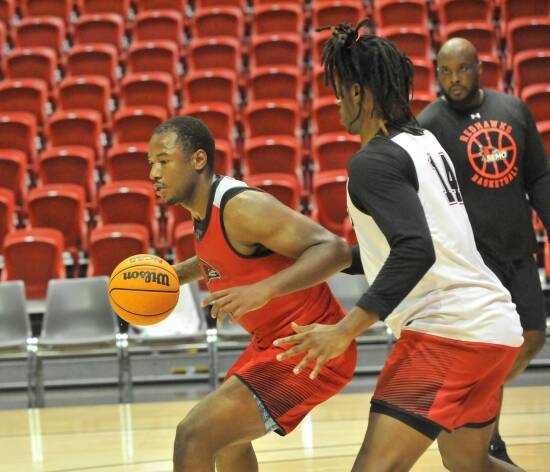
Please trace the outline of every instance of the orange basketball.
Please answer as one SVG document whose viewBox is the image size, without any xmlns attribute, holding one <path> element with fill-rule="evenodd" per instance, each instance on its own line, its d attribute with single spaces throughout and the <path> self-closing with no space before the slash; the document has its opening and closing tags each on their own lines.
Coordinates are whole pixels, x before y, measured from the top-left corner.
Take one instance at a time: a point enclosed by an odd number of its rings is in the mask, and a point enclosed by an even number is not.
<svg viewBox="0 0 550 472">
<path fill-rule="evenodd" d="M 108 290 L 110 304 L 115 312 L 127 322 L 138 325 L 148 325 L 157 323 L 166 318 L 173 310 L 178 302 L 179 294 L 179 281 L 176 273 L 169 263 L 159 257 L 147 254 L 138 254 L 123 260 L 114 270 L 110 278 Z"/>
</svg>

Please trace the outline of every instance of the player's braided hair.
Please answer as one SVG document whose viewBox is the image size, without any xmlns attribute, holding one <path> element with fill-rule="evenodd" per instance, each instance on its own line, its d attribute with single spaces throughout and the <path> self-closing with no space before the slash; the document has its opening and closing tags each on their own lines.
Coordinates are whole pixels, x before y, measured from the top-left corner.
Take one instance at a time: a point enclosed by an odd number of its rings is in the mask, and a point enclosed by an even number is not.
<svg viewBox="0 0 550 472">
<path fill-rule="evenodd" d="M 364 19 L 354 27 L 347 23 L 343 23 L 333 26 L 319 28 L 318 31 L 332 29 L 332 36 L 326 43 L 321 59 L 325 69 L 325 84 L 330 84 L 337 95 L 338 93 L 335 82 L 337 76 L 339 83 L 349 86 L 355 83 L 359 83 L 362 102 L 364 95 L 364 88 L 368 87 L 373 97 L 375 115 L 382 119 L 388 126 L 399 128 L 408 123 L 415 120 L 409 105 L 409 98 L 412 91 L 413 73 L 412 61 L 390 41 L 368 33 L 360 35 L 359 30 L 370 23 L 369 19 Z M 358 119 L 362 110 L 360 110 L 354 121 Z"/>
</svg>

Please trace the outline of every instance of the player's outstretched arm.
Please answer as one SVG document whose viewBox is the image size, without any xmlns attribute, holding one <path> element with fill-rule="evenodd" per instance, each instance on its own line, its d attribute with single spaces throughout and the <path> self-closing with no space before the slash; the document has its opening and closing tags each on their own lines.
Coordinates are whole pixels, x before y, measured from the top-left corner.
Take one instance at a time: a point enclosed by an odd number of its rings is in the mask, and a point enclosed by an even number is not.
<svg viewBox="0 0 550 472">
<path fill-rule="evenodd" d="M 230 313 L 234 321 L 247 312 L 259 308 L 273 298 L 313 286 L 325 280 L 335 273 L 351 265 L 351 249 L 341 238 L 331 233 L 307 217 L 290 209 L 269 194 L 253 191 L 246 191 L 232 198 L 226 205 L 224 211 L 224 224 L 227 235 L 233 247 L 242 254 L 253 254 L 262 248 L 296 259 L 293 264 L 280 272 L 258 283 L 244 287 L 235 287 L 214 293 L 202 303 L 206 304 L 213 303 L 212 316 L 221 318 Z"/>
<path fill-rule="evenodd" d="M 201 278 L 201 274 L 197 255 L 190 258 L 180 263 L 172 265 L 177 274 L 180 285 L 191 283 Z"/>
</svg>

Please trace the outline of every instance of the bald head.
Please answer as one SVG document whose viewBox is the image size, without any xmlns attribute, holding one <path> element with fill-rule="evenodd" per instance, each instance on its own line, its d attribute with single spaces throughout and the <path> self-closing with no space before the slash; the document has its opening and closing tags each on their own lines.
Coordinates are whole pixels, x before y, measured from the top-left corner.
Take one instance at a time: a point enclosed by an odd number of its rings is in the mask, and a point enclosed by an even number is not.
<svg viewBox="0 0 550 472">
<path fill-rule="evenodd" d="M 437 55 L 437 69 L 439 82 L 444 96 L 449 103 L 453 105 L 466 108 L 475 103 L 479 102 L 480 98 L 479 80 L 481 69 L 476 49 L 471 42 L 463 38 L 452 38 L 443 44 Z"/>
<path fill-rule="evenodd" d="M 471 42 L 464 38 L 456 37 L 457 38 L 452 38 L 445 42 L 440 49 L 437 55 L 437 62 L 439 67 L 440 60 L 446 60 L 450 59 L 469 62 L 475 64 L 479 62 L 476 48 Z"/>
</svg>

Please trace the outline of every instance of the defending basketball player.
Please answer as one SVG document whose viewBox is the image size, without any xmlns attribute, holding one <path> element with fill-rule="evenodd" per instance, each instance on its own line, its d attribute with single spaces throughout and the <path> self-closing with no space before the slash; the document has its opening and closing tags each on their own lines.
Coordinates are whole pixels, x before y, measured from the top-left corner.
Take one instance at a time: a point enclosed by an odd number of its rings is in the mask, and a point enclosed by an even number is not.
<svg viewBox="0 0 550 472">
<path fill-rule="evenodd" d="M 214 141 L 210 132 L 202 122 L 191 117 L 176 117 L 160 125 L 154 132 L 149 145 L 150 177 L 161 200 L 170 205 L 179 204 L 190 210 L 194 220 L 196 256 L 174 266 L 181 284 L 204 278 L 212 294 L 204 303 L 212 303 L 212 315 L 222 320 L 228 315 L 253 335 L 252 342 L 229 371 L 222 386 L 197 404 L 177 427 L 173 456 L 174 472 L 233 471 L 257 471 L 259 467 L 250 441 L 273 431 L 283 435 L 293 430 L 312 408 L 339 392 L 351 380 L 356 364 L 355 344 L 351 343 L 312 380 L 308 369 L 297 375 L 293 374 L 294 360 L 281 363 L 275 357 L 284 350 L 273 345 L 274 339 L 292 334 L 291 322 L 306 324 L 314 322 L 333 324 L 345 317 L 343 310 L 323 280 L 351 264 L 351 251 L 343 241 L 304 216 L 293 211 L 265 192 L 250 188 L 243 182 L 214 174 Z"/>
<path fill-rule="evenodd" d="M 420 125 L 433 133 L 445 149 L 453 163 L 479 251 L 486 263 L 510 292 L 517 309 L 523 329 L 524 345 L 506 380 L 511 381 L 523 371 L 545 344 L 546 319 L 545 304 L 536 261 L 532 255 L 537 252 L 537 244 L 532 224 L 531 207 L 535 209 L 550 232 L 550 165 L 534 119 L 526 105 L 516 97 L 480 87 L 481 64 L 475 47 L 464 38 L 453 38 L 443 44 L 437 56 L 438 76 L 443 95 L 424 109 L 418 118 Z M 497 420 L 490 447 L 490 454 L 512 464 L 504 442 L 500 437 Z"/>
<path fill-rule="evenodd" d="M 489 456 L 488 448 L 492 427 L 498 410 L 500 389 L 522 345 L 521 326 L 509 293 L 484 263 L 477 249 L 451 161 L 434 136 L 417 125 L 409 107 L 413 71 L 411 61 L 389 41 L 369 34 L 359 35 L 360 24 L 355 28 L 343 23 L 335 27 L 323 55 L 326 77 L 339 99 L 341 118 L 348 131 L 361 137 L 362 149 L 354 155 L 348 167 L 348 209 L 358 239 L 360 255 L 352 264 L 359 273 L 363 270 L 371 286 L 346 317 L 335 325 L 312 324 L 308 326 L 293 325 L 297 334 L 275 341 L 276 345 L 289 349 L 278 357 L 283 361 L 299 354 L 306 354 L 296 367 L 298 372 L 314 363 L 318 372 L 377 320 L 385 320 L 398 339 L 381 373 L 373 396 L 366 435 L 352 471 L 396 472 L 409 470 L 436 438 L 445 468 L 457 472 L 516 471 L 521 469 Z"/>
</svg>

